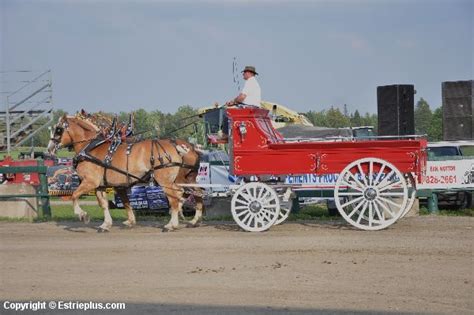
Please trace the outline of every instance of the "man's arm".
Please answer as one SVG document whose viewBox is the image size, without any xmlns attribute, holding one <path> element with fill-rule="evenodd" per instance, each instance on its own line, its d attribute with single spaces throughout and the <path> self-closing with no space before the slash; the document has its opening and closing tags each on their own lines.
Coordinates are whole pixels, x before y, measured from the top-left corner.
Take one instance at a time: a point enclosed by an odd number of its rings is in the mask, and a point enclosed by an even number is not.
<svg viewBox="0 0 474 315">
<path fill-rule="evenodd" d="M 243 93 L 240 93 L 237 97 L 233 99 L 233 100 L 226 103 L 227 106 L 234 106 L 243 102 L 245 99 L 247 95 Z"/>
</svg>

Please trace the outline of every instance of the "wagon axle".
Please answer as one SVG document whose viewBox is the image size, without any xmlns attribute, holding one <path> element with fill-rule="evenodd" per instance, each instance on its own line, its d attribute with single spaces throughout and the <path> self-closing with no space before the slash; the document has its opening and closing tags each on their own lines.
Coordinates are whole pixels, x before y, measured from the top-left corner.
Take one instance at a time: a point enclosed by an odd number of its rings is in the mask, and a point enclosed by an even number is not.
<svg viewBox="0 0 474 315">
<path fill-rule="evenodd" d="M 378 196 L 378 194 L 376 190 L 374 188 L 370 187 L 364 191 L 364 196 L 367 200 L 372 201 Z"/>
</svg>

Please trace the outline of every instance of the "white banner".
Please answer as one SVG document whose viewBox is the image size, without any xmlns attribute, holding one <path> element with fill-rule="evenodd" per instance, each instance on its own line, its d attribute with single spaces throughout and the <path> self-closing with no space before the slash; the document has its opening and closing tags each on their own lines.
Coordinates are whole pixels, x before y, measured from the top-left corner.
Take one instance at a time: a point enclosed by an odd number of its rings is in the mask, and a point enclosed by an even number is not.
<svg viewBox="0 0 474 315">
<path fill-rule="evenodd" d="M 201 183 L 209 183 L 209 179 L 210 165 L 209 163 L 201 162 L 200 165 L 197 178 L 196 177 L 196 182 Z"/>
<path fill-rule="evenodd" d="M 340 174 L 325 174 L 323 175 L 309 174 L 302 175 L 288 176 L 285 179 L 285 184 L 290 184 L 308 186 L 334 187 L 335 184 L 339 175 Z"/>
<path fill-rule="evenodd" d="M 464 160 L 434 161 L 428 161 L 427 168 L 426 177 L 424 178 L 424 182 L 418 185 L 418 189 L 451 189 L 455 188 L 459 189 L 468 188 L 474 188 L 474 159 Z"/>
</svg>

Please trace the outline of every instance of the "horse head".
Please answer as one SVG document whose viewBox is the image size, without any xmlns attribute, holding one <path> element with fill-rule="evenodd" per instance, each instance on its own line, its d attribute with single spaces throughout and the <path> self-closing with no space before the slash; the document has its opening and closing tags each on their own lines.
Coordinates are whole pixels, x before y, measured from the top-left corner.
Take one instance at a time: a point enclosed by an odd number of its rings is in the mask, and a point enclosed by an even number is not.
<svg viewBox="0 0 474 315">
<path fill-rule="evenodd" d="M 99 128 L 86 120 L 72 116 L 63 115 L 53 127 L 51 130 L 50 140 L 47 149 L 50 154 L 55 154 L 58 149 L 64 147 L 70 147 L 75 145 L 73 144 L 84 143 L 93 140 L 99 134 Z"/>
</svg>

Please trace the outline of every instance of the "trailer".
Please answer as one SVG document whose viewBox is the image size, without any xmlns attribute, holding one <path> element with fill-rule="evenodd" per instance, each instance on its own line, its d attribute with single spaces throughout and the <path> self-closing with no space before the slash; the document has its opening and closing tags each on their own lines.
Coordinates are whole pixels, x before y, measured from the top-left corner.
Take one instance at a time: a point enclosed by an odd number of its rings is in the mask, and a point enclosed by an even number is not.
<svg viewBox="0 0 474 315">
<path fill-rule="evenodd" d="M 268 110 L 257 108 L 231 108 L 226 110 L 229 118 L 229 131 L 228 144 L 230 173 L 244 179 L 237 185 L 230 185 L 229 190 L 232 195 L 231 210 L 233 218 L 242 229 L 255 232 L 267 230 L 273 225 L 283 222 L 288 216 L 290 210 L 289 203 L 296 190 L 302 185 L 285 183 L 285 177 L 309 174 L 338 174 L 333 194 L 337 208 L 341 215 L 349 224 L 364 230 L 378 230 L 386 228 L 405 215 L 411 207 L 415 199 L 417 182 L 421 182 L 426 171 L 427 149 L 427 140 L 419 136 L 406 136 L 395 139 L 388 137 L 372 137 L 368 140 L 358 140 L 353 138 L 327 139 L 284 139 L 272 126 Z"/>
</svg>

